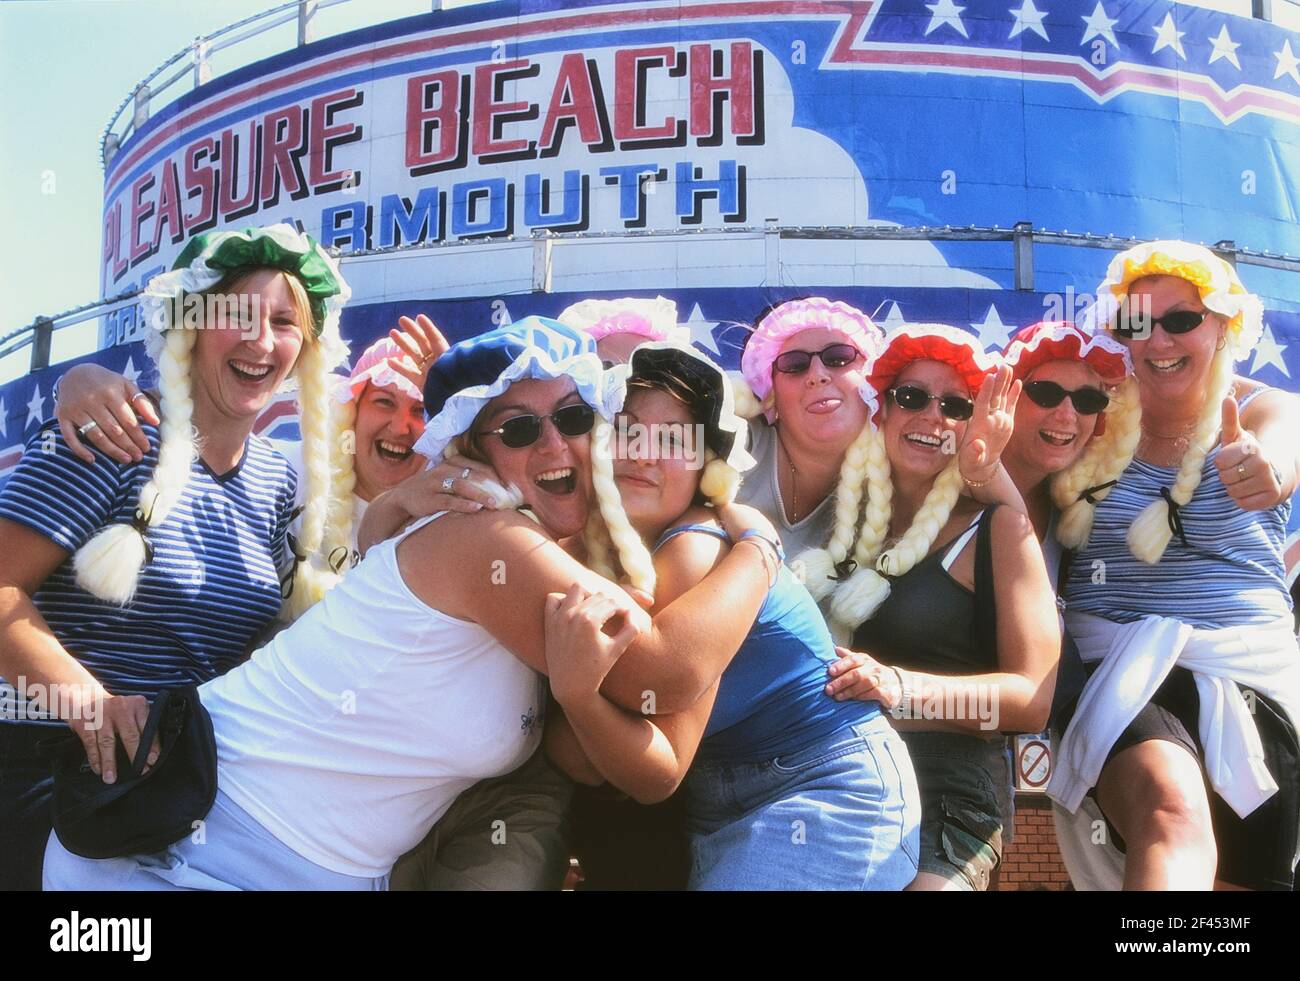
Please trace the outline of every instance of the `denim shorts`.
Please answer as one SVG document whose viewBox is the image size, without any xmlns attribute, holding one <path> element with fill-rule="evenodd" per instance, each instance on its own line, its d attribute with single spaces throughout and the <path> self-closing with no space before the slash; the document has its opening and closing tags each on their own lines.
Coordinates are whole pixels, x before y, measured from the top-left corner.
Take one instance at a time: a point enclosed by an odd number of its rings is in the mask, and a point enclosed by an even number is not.
<svg viewBox="0 0 1300 981">
<path fill-rule="evenodd" d="M 342 874 L 317 866 L 282 843 L 218 789 L 216 799 L 199 832 L 156 853 L 101 860 L 83 858 L 68 852 L 53 833 L 49 836 L 44 859 L 44 890 L 49 891 L 78 890 L 92 891 L 273 890 L 309 890 L 364 891 L 386 889 L 388 877 L 369 879 Z"/>
<path fill-rule="evenodd" d="M 1002 856 L 1004 833 L 1009 837 L 1014 807 L 1009 763 L 1003 739 L 989 741 L 956 733 L 910 731 L 902 734 L 914 765 L 921 794 L 920 871 L 941 876 L 962 890 L 985 891 Z"/>
<path fill-rule="evenodd" d="M 761 763 L 698 763 L 687 776 L 687 824 L 691 847 L 690 888 L 698 890 L 899 890 L 910 884 L 918 868 L 919 794 L 905 745 L 882 714 L 870 720 L 843 728 L 795 752 Z"/>
</svg>

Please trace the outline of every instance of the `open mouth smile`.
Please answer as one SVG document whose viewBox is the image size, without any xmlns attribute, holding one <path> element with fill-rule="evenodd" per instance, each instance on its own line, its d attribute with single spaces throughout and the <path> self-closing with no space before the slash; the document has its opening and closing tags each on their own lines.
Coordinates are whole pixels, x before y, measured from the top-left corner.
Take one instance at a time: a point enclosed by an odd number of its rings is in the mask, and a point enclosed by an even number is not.
<svg viewBox="0 0 1300 981">
<path fill-rule="evenodd" d="M 255 364 L 231 358 L 227 363 L 235 376 L 242 382 L 255 385 L 264 382 L 272 372 L 273 366 L 268 364 Z"/>
<path fill-rule="evenodd" d="M 547 493 L 557 495 L 566 495 L 572 493 L 576 487 L 576 477 L 572 467 L 551 470 L 540 473 L 533 479 L 536 486 Z"/>
<path fill-rule="evenodd" d="M 942 439 L 936 435 L 917 433 L 909 433 L 904 435 L 904 440 L 917 446 L 927 450 L 931 450 L 938 449 L 942 444 Z"/>
<path fill-rule="evenodd" d="M 1155 374 L 1171 374 L 1178 371 L 1187 365 L 1190 359 L 1185 356 L 1180 358 L 1166 359 L 1147 359 L 1146 363 Z"/>
<path fill-rule="evenodd" d="M 412 449 L 383 439 L 377 439 L 374 444 L 378 456 L 382 459 L 392 462 L 403 462 L 411 456 Z"/>
<path fill-rule="evenodd" d="M 1050 445 L 1061 447 L 1069 445 L 1077 438 L 1077 434 L 1069 433 L 1061 431 L 1055 431 L 1047 429 L 1039 429 L 1039 435 L 1042 440 Z"/>
</svg>

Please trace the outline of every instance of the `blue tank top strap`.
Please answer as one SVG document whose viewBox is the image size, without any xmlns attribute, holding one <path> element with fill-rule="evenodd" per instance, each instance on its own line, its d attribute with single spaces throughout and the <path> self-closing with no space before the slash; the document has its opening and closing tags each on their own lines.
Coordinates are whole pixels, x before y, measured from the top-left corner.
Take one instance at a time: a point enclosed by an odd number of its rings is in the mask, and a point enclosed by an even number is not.
<svg viewBox="0 0 1300 981">
<path fill-rule="evenodd" d="M 1252 401 L 1258 396 L 1274 390 L 1271 386 L 1263 386 L 1254 390 L 1247 394 L 1242 398 L 1238 400 L 1238 411 L 1244 411 L 1251 401 Z"/>
<path fill-rule="evenodd" d="M 711 535 L 723 541 L 729 541 L 729 536 L 721 529 L 713 526 L 702 524 L 687 524 L 674 527 L 663 532 L 653 547 L 652 551 L 656 551 L 672 538 L 682 533 L 691 532 L 697 532 Z"/>
</svg>

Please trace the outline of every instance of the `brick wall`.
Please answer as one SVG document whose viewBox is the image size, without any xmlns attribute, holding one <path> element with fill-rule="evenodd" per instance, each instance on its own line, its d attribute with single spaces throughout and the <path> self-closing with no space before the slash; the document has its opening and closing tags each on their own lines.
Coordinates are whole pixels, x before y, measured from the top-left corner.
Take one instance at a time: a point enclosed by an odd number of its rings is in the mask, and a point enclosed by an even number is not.
<svg viewBox="0 0 1300 981">
<path fill-rule="evenodd" d="M 1058 850 L 1049 801 L 1045 795 L 1037 793 L 1017 793 L 1016 798 L 1015 841 L 1006 847 L 994 888 L 1005 891 L 1026 890 L 1066 890 L 1070 888 L 1069 878 Z"/>
</svg>

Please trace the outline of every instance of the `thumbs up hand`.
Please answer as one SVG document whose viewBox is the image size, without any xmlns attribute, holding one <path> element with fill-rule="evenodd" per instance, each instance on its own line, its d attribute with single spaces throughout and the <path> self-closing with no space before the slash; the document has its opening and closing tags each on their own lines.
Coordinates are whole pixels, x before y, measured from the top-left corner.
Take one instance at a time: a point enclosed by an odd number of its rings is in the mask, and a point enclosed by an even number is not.
<svg viewBox="0 0 1300 981">
<path fill-rule="evenodd" d="M 1224 399 L 1222 410 L 1221 447 L 1214 461 L 1222 482 L 1235 503 L 1244 510 L 1262 510 L 1276 505 L 1283 495 L 1278 472 L 1263 455 L 1260 445 L 1253 434 L 1242 427 L 1237 402 L 1230 396 Z"/>
</svg>

